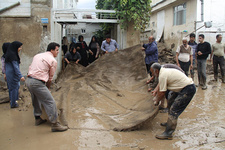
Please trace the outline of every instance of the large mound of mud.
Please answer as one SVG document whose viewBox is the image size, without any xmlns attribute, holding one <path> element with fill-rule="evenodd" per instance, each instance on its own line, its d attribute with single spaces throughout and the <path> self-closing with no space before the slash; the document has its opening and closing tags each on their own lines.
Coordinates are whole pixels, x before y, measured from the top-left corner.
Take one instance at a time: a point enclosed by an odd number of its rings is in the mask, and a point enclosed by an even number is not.
<svg viewBox="0 0 225 150">
<path fill-rule="evenodd" d="M 106 130 L 110 130 L 112 129 L 118 131 L 133 130 L 137 128 L 145 122 L 154 117 L 157 112 L 157 108 L 153 104 L 151 94 L 147 92 L 147 87 L 146 83 L 147 77 L 143 54 L 140 49 L 141 45 L 139 45 L 117 52 L 104 55 L 92 64 L 85 68 L 80 65 L 73 64 L 69 64 L 65 70 L 61 74 L 57 80 L 57 85 L 61 87 L 59 91 L 51 92 L 58 103 L 58 107 L 62 112 L 60 116 L 62 124 L 68 124 L 70 128 L 98 128 Z"/>
</svg>

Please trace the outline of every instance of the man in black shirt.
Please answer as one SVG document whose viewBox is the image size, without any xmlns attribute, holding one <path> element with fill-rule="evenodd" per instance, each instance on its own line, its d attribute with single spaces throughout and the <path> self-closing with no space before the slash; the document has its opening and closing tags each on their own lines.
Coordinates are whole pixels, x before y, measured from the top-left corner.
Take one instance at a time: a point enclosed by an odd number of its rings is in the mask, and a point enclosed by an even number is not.
<svg viewBox="0 0 225 150">
<path fill-rule="evenodd" d="M 208 56 L 211 52 L 211 47 L 210 43 L 204 41 L 204 36 L 205 35 L 201 34 L 199 36 L 199 42 L 200 42 L 197 46 L 196 57 L 197 55 L 197 64 L 198 76 L 199 86 L 202 86 L 202 89 L 205 90 L 207 89 L 206 82 L 206 61 L 208 57 Z"/>
</svg>

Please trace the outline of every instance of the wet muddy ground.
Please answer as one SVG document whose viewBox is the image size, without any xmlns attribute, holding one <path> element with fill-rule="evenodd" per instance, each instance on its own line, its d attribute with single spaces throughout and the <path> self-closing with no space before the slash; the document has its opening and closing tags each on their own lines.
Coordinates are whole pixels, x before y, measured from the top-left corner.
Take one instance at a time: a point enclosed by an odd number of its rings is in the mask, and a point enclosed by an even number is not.
<svg viewBox="0 0 225 150">
<path fill-rule="evenodd" d="M 204 91 L 201 88 L 197 88 L 197 92 L 194 98 L 179 118 L 177 128 L 174 134 L 174 140 L 158 140 L 153 136 L 164 131 L 164 127 L 160 127 L 160 123 L 167 120 L 167 114 L 163 113 L 159 113 L 152 121 L 147 123 L 141 128 L 139 130 L 127 132 L 116 132 L 104 126 L 102 122 L 97 121 L 90 112 L 95 110 L 83 110 L 86 111 L 85 115 L 80 115 L 78 112 L 73 118 L 76 126 L 71 127 L 68 131 L 60 133 L 51 133 L 50 122 L 39 126 L 34 125 L 33 111 L 30 103 L 31 101 L 26 102 L 26 107 L 14 109 L 9 109 L 9 103 L 0 104 L 0 150 L 27 150 L 25 149 L 39 150 L 52 149 L 59 150 L 103 150 L 107 149 L 118 150 L 152 150 L 185 149 L 197 150 L 214 149 L 219 150 L 225 149 L 225 91 L 224 93 L 225 85 L 220 82 L 222 81 L 212 82 L 213 76 L 208 74 L 208 89 Z"/>
</svg>

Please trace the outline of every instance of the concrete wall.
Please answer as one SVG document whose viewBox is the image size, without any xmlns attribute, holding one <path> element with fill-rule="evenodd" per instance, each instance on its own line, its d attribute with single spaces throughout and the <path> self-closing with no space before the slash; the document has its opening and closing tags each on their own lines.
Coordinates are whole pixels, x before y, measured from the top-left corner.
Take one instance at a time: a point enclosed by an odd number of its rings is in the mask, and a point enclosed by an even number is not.
<svg viewBox="0 0 225 150">
<path fill-rule="evenodd" d="M 201 1 L 199 0 L 169 0 L 162 2 L 160 1 L 162 0 L 153 0 L 151 6 L 153 6 L 152 11 L 150 23 L 150 25 L 144 33 L 142 33 L 141 37 L 141 41 L 144 41 L 148 36 L 152 35 L 157 36 L 157 27 L 159 23 L 157 20 L 157 15 L 160 11 L 164 10 L 165 12 L 165 18 L 164 37 L 164 41 L 166 45 L 170 48 L 172 44 L 175 44 L 174 50 L 176 50 L 177 46 L 181 44 L 181 39 L 195 30 L 195 21 L 201 21 Z M 196 35 L 202 34 L 201 33 L 205 34 L 205 41 L 207 41 L 211 43 L 211 44 L 215 43 L 215 36 L 219 33 L 223 35 L 223 37 L 225 36 L 225 3 L 224 3 L 220 0 L 204 0 L 204 18 L 203 22 L 200 22 L 196 24 L 196 29 L 204 25 L 204 22 L 208 21 L 212 21 L 212 27 L 210 28 L 206 28 L 204 27 L 197 31 Z M 178 25 L 174 26 L 173 23 L 173 8 L 178 5 L 183 3 L 186 2 L 186 23 L 182 25 Z M 198 37 L 197 35 L 196 40 L 198 43 Z M 223 38 L 223 42 L 225 41 L 225 37 Z M 183 31 L 187 31 L 188 32 L 183 32 Z"/>
<path fill-rule="evenodd" d="M 20 54 L 21 59 L 21 63 L 20 68 L 23 75 L 26 75 L 28 71 L 28 68 L 31 63 L 32 59 L 34 55 L 40 52 L 46 51 L 47 47 L 47 45 L 50 41 L 50 17 L 51 4 L 51 0 L 31 0 L 31 16 L 29 17 L 18 17 L 20 18 L 14 17 L 9 17 L 1 16 L 0 14 L 0 43 L 1 47 L 4 42 L 12 42 L 16 40 L 17 40 L 23 43 L 23 48 Z M 49 19 L 49 23 L 45 24 L 42 24 L 41 19 L 42 18 L 47 18 Z M 1 49 L 0 54 L 2 57 L 2 51 Z"/>
<path fill-rule="evenodd" d="M 129 24 L 128 28 L 124 29 L 121 29 L 119 24 L 118 26 L 117 24 L 117 41 L 120 47 L 120 49 L 124 49 L 135 45 L 140 44 L 140 31 L 138 31 L 134 29 L 133 22 L 129 22 L 131 23 L 127 23 Z"/>
<path fill-rule="evenodd" d="M 223 39 L 222 41 L 224 44 L 225 40 L 225 8 L 225 3 L 220 0 L 204 0 L 204 22 L 207 21 L 212 21 L 212 27 L 210 28 L 201 28 L 198 32 L 197 30 L 197 35 L 202 34 L 206 35 L 205 36 L 205 41 L 207 41 L 211 43 L 211 44 L 215 43 L 216 39 L 216 35 L 220 33 L 221 34 L 223 35 Z M 201 19 L 201 4 L 199 0 L 198 0 L 197 9 L 197 20 L 200 21 Z M 201 23 L 197 23 L 197 28 L 198 28 L 204 24 L 203 22 Z M 198 41 L 198 36 L 197 39 Z"/>
<path fill-rule="evenodd" d="M 163 7 L 162 9 L 158 8 L 157 10 L 152 12 L 150 21 L 150 25 L 148 29 L 150 31 L 141 36 L 143 37 L 141 38 L 146 38 L 146 35 L 150 36 L 151 35 L 157 36 L 157 27 L 159 23 L 157 21 L 157 15 L 160 11 L 164 10 L 165 14 L 165 18 L 164 35 L 164 41 L 167 47 L 170 48 L 172 44 L 175 44 L 175 48 L 176 50 L 177 46 L 181 44 L 181 42 L 182 38 L 193 31 L 194 31 L 194 21 L 196 21 L 197 17 L 197 0 L 179 0 L 175 1 L 171 1 L 171 3 L 167 6 Z M 173 14 L 174 14 L 173 10 L 175 6 L 185 3 L 186 1 L 186 23 L 182 25 L 173 25 Z M 160 1 L 155 1 L 154 4 L 155 4 Z M 161 5 L 159 4 L 157 7 L 158 7 Z"/>
</svg>

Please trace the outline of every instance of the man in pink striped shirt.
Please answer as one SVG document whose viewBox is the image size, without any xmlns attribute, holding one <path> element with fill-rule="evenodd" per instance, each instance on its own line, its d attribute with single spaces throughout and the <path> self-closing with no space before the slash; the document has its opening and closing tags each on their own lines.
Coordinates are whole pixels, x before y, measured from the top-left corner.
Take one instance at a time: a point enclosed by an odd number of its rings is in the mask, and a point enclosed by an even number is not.
<svg viewBox="0 0 225 150">
<path fill-rule="evenodd" d="M 40 116 L 42 115 L 42 108 L 41 106 L 42 104 L 48 116 L 49 120 L 52 124 L 52 132 L 66 131 L 69 127 L 63 126 L 58 122 L 57 121 L 58 116 L 56 104 L 54 99 L 51 94 L 49 90 L 51 83 L 52 80 L 57 67 L 57 62 L 54 57 L 57 57 L 59 50 L 60 45 L 56 43 L 53 42 L 48 45 L 47 52 L 42 53 L 35 55 L 31 64 L 29 68 L 28 77 L 26 81 L 26 84 L 31 94 L 32 102 L 34 110 L 35 121 L 35 125 L 37 126 L 47 121 L 43 120 Z"/>
</svg>

